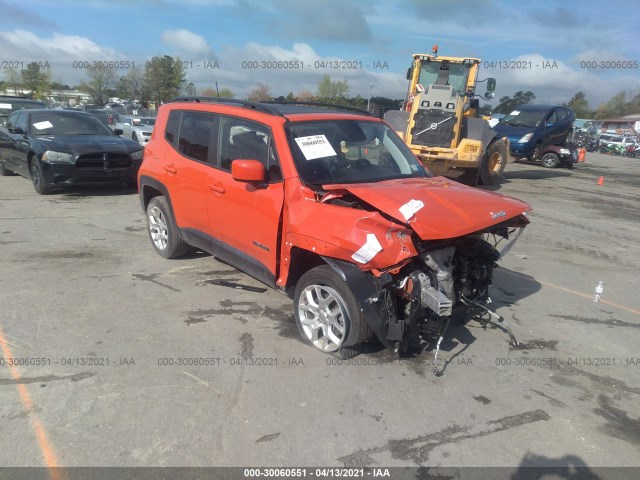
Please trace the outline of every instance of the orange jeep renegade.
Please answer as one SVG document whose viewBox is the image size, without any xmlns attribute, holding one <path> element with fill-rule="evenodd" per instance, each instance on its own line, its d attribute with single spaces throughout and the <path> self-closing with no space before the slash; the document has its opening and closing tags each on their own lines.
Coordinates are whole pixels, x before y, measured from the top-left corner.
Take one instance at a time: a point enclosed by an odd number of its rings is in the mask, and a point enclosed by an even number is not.
<svg viewBox="0 0 640 480">
<path fill-rule="evenodd" d="M 321 350 L 344 358 L 357 354 L 362 343 L 377 338 L 383 345 L 403 351 L 428 343 L 437 343 L 435 354 L 455 308 L 483 321 L 495 321 L 511 333 L 503 318 L 487 308 L 493 268 L 529 222 L 526 215 L 529 205 L 513 198 L 468 187 L 428 172 L 387 124 L 364 111 L 345 107 L 276 103 L 262 103 L 216 98 L 193 97 L 176 99 L 160 108 L 156 126 L 146 147 L 138 178 L 141 203 L 146 212 L 148 231 L 153 247 L 162 257 L 173 258 L 185 254 L 190 246 L 202 249 L 293 298 L 295 318 L 301 336 Z"/>
</svg>

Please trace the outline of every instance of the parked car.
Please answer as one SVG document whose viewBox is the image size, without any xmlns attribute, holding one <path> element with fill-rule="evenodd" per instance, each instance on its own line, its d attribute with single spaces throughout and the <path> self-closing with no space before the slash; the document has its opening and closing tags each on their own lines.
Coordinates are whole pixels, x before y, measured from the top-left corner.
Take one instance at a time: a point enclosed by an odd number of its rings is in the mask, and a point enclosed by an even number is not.
<svg viewBox="0 0 640 480">
<path fill-rule="evenodd" d="M 87 108 L 85 107 L 84 111 L 95 116 L 100 120 L 106 125 L 115 127 L 115 125 L 120 121 L 120 116 L 118 112 L 114 110 L 103 108 Z"/>
<path fill-rule="evenodd" d="M 543 149 L 550 145 L 563 143 L 571 132 L 575 117 L 574 111 L 566 107 L 547 105 L 526 104 L 518 107 L 492 128 L 502 136 L 507 136 L 510 141 L 510 154 L 516 158 L 527 158 L 531 160 L 537 159 Z"/>
<path fill-rule="evenodd" d="M 121 118 L 119 123 L 116 124 L 116 128 L 120 128 L 123 132 L 122 136 L 125 138 L 130 138 L 144 146 L 149 140 L 152 134 L 156 119 L 151 117 L 134 117 L 128 116 Z"/>
<path fill-rule="evenodd" d="M 599 137 L 599 141 L 600 145 L 614 145 L 622 147 L 624 149 L 631 145 L 635 145 L 639 143 L 635 137 L 631 136 L 610 134 L 601 134 Z"/>
<path fill-rule="evenodd" d="M 116 133 L 92 115 L 83 112 L 56 110 L 20 110 L 12 113 L 8 118 L 6 127 L 0 127 L 0 175 L 9 175 L 14 172 L 32 180 L 36 192 L 40 194 L 50 193 L 53 188 L 84 183 L 109 182 L 136 183 L 136 176 L 142 159 L 143 149 L 138 143 L 118 137 Z"/>
<path fill-rule="evenodd" d="M 7 117 L 13 112 L 20 109 L 44 109 L 49 108 L 45 102 L 21 97 L 0 95 L 0 126 L 5 126 Z"/>
<path fill-rule="evenodd" d="M 539 160 L 542 166 L 549 168 L 564 167 L 572 169 L 578 161 L 578 145 L 571 143 L 566 143 L 562 145 L 550 145 L 541 150 L 539 156 Z"/>
<path fill-rule="evenodd" d="M 178 99 L 160 107 L 154 132 L 147 146 L 138 179 L 140 200 L 147 217 L 147 229 L 154 250 L 165 258 L 181 257 L 193 245 L 233 265 L 266 284 L 293 297 L 295 321 L 302 338 L 324 352 L 345 358 L 357 354 L 362 343 L 375 338 L 385 346 L 406 350 L 426 339 L 438 347 L 455 306 L 469 314 L 487 313 L 492 272 L 495 262 L 509 249 L 526 223 L 529 206 L 522 201 L 431 175 L 387 123 L 359 109 L 340 107 L 258 103 L 193 97 Z M 503 241 L 498 251 L 497 237 Z"/>
</svg>

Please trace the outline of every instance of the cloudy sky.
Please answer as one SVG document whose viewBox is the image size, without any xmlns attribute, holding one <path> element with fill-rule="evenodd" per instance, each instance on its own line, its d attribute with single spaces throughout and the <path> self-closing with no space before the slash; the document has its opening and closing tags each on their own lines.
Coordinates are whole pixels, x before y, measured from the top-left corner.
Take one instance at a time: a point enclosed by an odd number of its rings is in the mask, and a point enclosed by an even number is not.
<svg viewBox="0 0 640 480">
<path fill-rule="evenodd" d="M 573 5 L 564 1 L 450 0 L 160 0 L 22 1 L 0 0 L 0 79 L 6 79 L 7 66 L 22 68 L 32 61 L 50 64 L 55 81 L 72 85 L 85 79 L 82 63 L 98 61 L 118 61 L 141 66 L 155 55 L 179 56 L 185 63 L 187 78 L 200 90 L 217 85 L 230 88 L 239 98 L 244 96 L 260 82 L 269 85 L 274 96 L 315 90 L 321 75 L 329 74 L 335 80 L 348 80 L 352 95 L 404 98 L 407 86 L 405 75 L 412 53 L 428 53 L 435 42 L 439 44 L 440 54 L 482 58 L 481 79 L 490 76 L 497 78 L 497 98 L 522 90 L 532 90 L 542 104 L 567 102 L 574 93 L 584 90 L 592 108 L 623 90 L 640 89 L 640 6 L 636 0 L 619 0 L 613 3 L 596 0 L 584 0 Z M 512 60 L 531 68 L 512 70 Z M 281 61 L 294 66 L 285 70 Z"/>
</svg>

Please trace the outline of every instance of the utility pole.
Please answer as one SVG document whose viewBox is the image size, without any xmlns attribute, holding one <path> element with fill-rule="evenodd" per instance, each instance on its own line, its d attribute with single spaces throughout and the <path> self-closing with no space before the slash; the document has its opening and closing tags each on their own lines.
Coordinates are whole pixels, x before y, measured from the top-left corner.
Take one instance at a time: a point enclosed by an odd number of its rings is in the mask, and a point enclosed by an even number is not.
<svg viewBox="0 0 640 480">
<path fill-rule="evenodd" d="M 367 105 L 367 110 L 370 111 L 371 111 L 370 109 L 371 91 L 374 86 L 371 82 L 369 86 L 370 87 L 369 92 L 368 100 Z"/>
</svg>

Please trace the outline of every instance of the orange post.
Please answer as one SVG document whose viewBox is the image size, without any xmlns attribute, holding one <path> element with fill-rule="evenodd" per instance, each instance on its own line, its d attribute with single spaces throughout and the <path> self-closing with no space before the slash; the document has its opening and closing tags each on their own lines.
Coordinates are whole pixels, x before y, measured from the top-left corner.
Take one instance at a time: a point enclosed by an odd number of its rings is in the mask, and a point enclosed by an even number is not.
<svg viewBox="0 0 640 480">
<path fill-rule="evenodd" d="M 578 152 L 578 162 L 584 162 L 585 160 L 586 152 L 586 148 L 580 148 Z"/>
<path fill-rule="evenodd" d="M 604 177 L 602 176 L 601 175 L 597 183 L 599 185 L 603 185 L 604 181 Z"/>
</svg>

